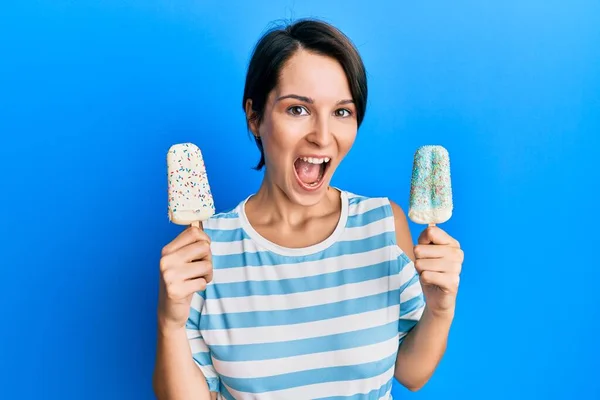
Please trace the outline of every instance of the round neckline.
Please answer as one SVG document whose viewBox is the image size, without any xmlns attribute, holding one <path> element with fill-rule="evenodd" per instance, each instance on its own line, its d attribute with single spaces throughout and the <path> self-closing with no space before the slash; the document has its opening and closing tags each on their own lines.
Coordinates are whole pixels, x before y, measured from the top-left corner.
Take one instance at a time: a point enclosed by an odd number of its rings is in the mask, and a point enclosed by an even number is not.
<svg viewBox="0 0 600 400">
<path fill-rule="evenodd" d="M 337 224 L 333 232 L 326 238 L 320 242 L 309 246 L 296 248 L 281 246 L 269 240 L 257 232 L 253 227 L 249 221 L 245 211 L 246 203 L 254 194 L 247 197 L 239 206 L 238 212 L 240 219 L 242 228 L 251 239 L 264 248 L 274 253 L 286 256 L 303 256 L 316 253 L 324 250 L 332 245 L 338 238 L 345 229 L 348 218 L 349 200 L 346 192 L 335 187 L 331 188 L 340 191 L 341 211 Z"/>
</svg>

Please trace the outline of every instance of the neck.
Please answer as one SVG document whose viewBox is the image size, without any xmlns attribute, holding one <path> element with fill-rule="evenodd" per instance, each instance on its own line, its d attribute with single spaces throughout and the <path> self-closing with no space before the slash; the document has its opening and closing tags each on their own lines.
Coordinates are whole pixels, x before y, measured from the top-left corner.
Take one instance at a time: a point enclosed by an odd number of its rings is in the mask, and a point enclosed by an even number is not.
<svg viewBox="0 0 600 400">
<path fill-rule="evenodd" d="M 253 198 L 254 210 L 261 210 L 259 214 L 262 223 L 274 222 L 278 222 L 293 226 L 301 225 L 306 221 L 313 218 L 318 217 L 331 213 L 332 209 L 336 209 L 340 207 L 339 200 L 339 194 L 330 188 L 323 197 L 317 204 L 309 206 L 305 206 L 294 203 L 289 198 L 281 189 L 270 180 L 266 171 L 260 188 Z"/>
</svg>

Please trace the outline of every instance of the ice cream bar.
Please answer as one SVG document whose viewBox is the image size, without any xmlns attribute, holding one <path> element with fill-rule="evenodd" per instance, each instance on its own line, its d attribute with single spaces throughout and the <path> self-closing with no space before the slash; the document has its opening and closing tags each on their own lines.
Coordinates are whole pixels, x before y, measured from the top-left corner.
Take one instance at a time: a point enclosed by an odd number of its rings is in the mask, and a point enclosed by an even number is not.
<svg viewBox="0 0 600 400">
<path fill-rule="evenodd" d="M 215 212 L 214 203 L 208 180 L 204 161 L 200 149 L 192 143 L 182 143 L 171 146 L 167 154 L 168 194 L 168 209 L 170 222 L 180 225 L 192 225 L 199 226 L 199 222 L 209 219 Z"/>
<path fill-rule="evenodd" d="M 411 184 L 408 216 L 414 223 L 434 225 L 445 222 L 452 216 L 453 207 L 451 183 L 449 153 L 444 147 L 436 145 L 427 145 L 418 148 L 414 156 Z"/>
</svg>

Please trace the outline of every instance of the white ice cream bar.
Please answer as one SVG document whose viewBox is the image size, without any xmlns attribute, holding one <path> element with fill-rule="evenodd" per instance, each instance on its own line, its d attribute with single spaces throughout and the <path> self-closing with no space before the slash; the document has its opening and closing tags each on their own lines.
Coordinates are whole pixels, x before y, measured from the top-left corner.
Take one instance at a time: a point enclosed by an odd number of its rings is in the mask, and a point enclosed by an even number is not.
<svg viewBox="0 0 600 400">
<path fill-rule="evenodd" d="M 206 220 L 216 213 L 203 158 L 200 149 L 192 143 L 182 143 L 171 146 L 167 154 L 168 194 L 168 209 L 170 222 L 180 225 L 187 225 Z"/>
<path fill-rule="evenodd" d="M 453 208 L 449 153 L 444 147 L 435 145 L 426 145 L 417 149 L 414 159 L 411 183 L 408 217 L 414 222 L 420 224 L 437 224 L 445 222 L 452 216 Z"/>
</svg>

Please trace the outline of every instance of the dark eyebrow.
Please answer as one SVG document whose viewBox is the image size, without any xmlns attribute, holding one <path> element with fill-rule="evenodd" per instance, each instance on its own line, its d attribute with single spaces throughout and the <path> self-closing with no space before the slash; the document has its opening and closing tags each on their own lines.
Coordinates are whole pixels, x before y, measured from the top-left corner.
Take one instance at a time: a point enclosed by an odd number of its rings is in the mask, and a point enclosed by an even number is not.
<svg viewBox="0 0 600 400">
<path fill-rule="evenodd" d="M 314 100 L 311 98 L 294 94 L 288 94 L 290 95 L 286 95 L 278 97 L 275 101 L 275 103 L 276 103 L 284 99 L 291 98 L 307 103 L 312 104 L 314 103 Z M 354 103 L 355 102 L 351 99 L 347 99 L 339 101 L 335 104 L 339 105 L 342 105 Z"/>
<path fill-rule="evenodd" d="M 297 95 L 293 94 L 288 94 L 290 95 L 286 95 L 278 97 L 275 101 L 275 103 L 276 103 L 284 99 L 291 98 L 296 99 L 303 102 L 313 104 L 314 102 L 314 100 L 308 97 L 304 96 Z"/>
</svg>

